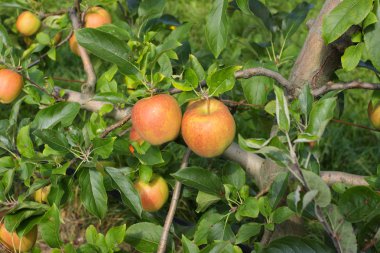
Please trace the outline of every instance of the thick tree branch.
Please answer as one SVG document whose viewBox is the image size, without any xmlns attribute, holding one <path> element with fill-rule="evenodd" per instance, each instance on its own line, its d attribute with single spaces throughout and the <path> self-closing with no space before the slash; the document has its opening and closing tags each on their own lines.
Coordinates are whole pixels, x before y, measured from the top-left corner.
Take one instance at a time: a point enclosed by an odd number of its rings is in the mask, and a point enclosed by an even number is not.
<svg viewBox="0 0 380 253">
<path fill-rule="evenodd" d="M 274 163 L 267 159 L 265 159 L 253 153 L 248 152 L 240 148 L 238 144 L 232 143 L 223 155 L 226 159 L 232 160 L 238 163 L 246 170 L 248 174 L 254 178 L 260 189 L 265 189 L 277 173 L 283 170 L 275 166 Z M 364 177 L 347 173 L 335 171 L 322 171 L 321 176 L 327 184 L 331 185 L 337 182 L 346 183 L 352 185 L 363 185 L 367 186 L 368 184 L 364 179 Z M 65 95 L 63 97 L 66 101 L 80 103 L 81 108 L 89 111 L 96 112 L 100 110 L 102 106 L 111 103 L 92 100 L 90 96 L 69 90 L 64 90 Z M 121 120 L 129 116 L 132 108 L 128 107 L 124 109 L 115 108 L 108 116 L 115 118 L 117 120 Z M 56 88 L 55 93 L 59 94 L 60 89 Z"/>
<path fill-rule="evenodd" d="M 258 68 L 251 68 L 243 70 L 237 71 L 235 74 L 235 78 L 238 79 L 246 79 L 250 78 L 254 76 L 264 76 L 269 77 L 275 80 L 288 91 L 291 87 L 291 83 L 279 73 L 275 71 L 268 69 L 260 67 L 256 67 Z"/>
<path fill-rule="evenodd" d="M 85 94 L 93 94 L 95 90 L 96 80 L 96 75 L 92 64 L 89 55 L 85 49 L 81 46 L 80 46 L 78 42 L 78 48 L 79 54 L 82 60 L 83 66 L 87 76 L 87 81 L 82 86 L 82 92 Z M 80 22 L 76 12 L 75 8 L 71 8 L 73 9 L 70 9 L 69 14 L 72 24 L 74 30 L 81 28 Z"/>
<path fill-rule="evenodd" d="M 342 53 L 333 45 L 326 45 L 326 44 L 322 37 L 322 28 L 323 18 L 337 6 L 342 1 L 338 0 L 326 0 L 318 16 L 310 27 L 310 30 L 302 49 L 293 67 L 289 80 L 292 85 L 290 95 L 293 97 L 297 97 L 304 85 L 309 84 L 313 88 L 318 88 L 325 84 L 329 81 L 331 76 L 340 65 L 340 57 Z"/>
<path fill-rule="evenodd" d="M 325 85 L 319 88 L 314 89 L 312 92 L 313 96 L 317 97 L 322 95 L 330 91 L 338 90 L 357 89 L 379 90 L 380 90 L 380 84 L 369 83 L 365 82 L 355 81 L 351 81 L 353 82 L 343 83 L 339 83 L 329 82 Z"/>
<path fill-rule="evenodd" d="M 157 252 L 158 253 L 165 253 L 170 228 L 175 214 L 178 202 L 180 197 L 181 187 L 181 183 L 178 181 L 176 181 L 168 213 L 166 217 L 164 226 Z M 189 158 L 191 153 L 191 149 L 187 149 L 180 166 L 180 169 L 183 169 L 187 167 Z"/>
</svg>

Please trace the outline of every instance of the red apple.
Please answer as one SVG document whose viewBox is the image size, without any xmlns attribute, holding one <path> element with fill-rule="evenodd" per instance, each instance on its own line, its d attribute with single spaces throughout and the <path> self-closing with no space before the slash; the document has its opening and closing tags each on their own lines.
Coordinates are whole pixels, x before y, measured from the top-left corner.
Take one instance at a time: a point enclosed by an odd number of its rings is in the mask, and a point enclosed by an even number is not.
<svg viewBox="0 0 380 253">
<path fill-rule="evenodd" d="M 19 32 L 23 35 L 26 36 L 30 36 L 36 33 L 39 29 L 41 25 L 41 21 L 39 19 L 36 15 L 29 11 L 23 11 L 18 17 L 16 23 L 16 27 Z"/>
<path fill-rule="evenodd" d="M 135 183 L 135 187 L 139 194 L 141 199 L 143 210 L 150 212 L 154 212 L 160 209 L 164 205 L 168 198 L 169 192 L 168 186 L 165 180 L 160 176 L 154 175 L 149 183 L 146 183 L 140 180 Z"/>
<path fill-rule="evenodd" d="M 37 237 L 37 227 L 35 226 L 32 230 L 22 237 L 20 238 L 15 231 L 11 233 L 6 229 L 4 224 L 0 224 L 0 239 L 1 243 L 13 252 L 21 253 L 22 252 L 29 252 L 30 250 L 34 245 L 36 241 Z"/>
<path fill-rule="evenodd" d="M 172 96 L 165 94 L 160 94 L 147 98 L 141 99 L 133 106 L 131 118 L 133 127 L 142 139 L 153 145 L 159 145 L 175 139 L 178 135 L 180 130 L 182 113 L 178 103 Z"/>
<path fill-rule="evenodd" d="M 373 107 L 371 100 L 368 105 L 368 116 L 370 120 L 372 125 L 377 129 L 380 130 L 380 103 L 378 103 L 374 106 Z"/>
<path fill-rule="evenodd" d="M 104 9 L 100 7 L 96 6 L 88 9 L 85 16 L 85 27 L 88 28 L 96 28 L 106 24 L 110 24 L 112 21 L 110 14 Z"/>
<path fill-rule="evenodd" d="M 12 102 L 20 93 L 22 89 L 23 85 L 23 79 L 21 75 L 11 70 L 7 69 L 1 69 L 0 72 L 0 102 L 4 104 L 7 104 Z"/>
<path fill-rule="evenodd" d="M 223 103 L 215 99 L 204 99 L 192 103 L 187 107 L 182 120 L 182 135 L 185 142 L 192 151 L 202 157 L 214 157 L 222 154 L 227 147 L 231 144 L 234 138 L 236 128 L 234 119 L 229 110 Z"/>
</svg>

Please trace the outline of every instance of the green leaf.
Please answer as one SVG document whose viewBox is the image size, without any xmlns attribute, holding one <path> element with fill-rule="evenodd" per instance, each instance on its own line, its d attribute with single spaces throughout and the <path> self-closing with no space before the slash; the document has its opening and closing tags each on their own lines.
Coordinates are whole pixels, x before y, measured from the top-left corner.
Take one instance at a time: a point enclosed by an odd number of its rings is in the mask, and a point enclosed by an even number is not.
<svg viewBox="0 0 380 253">
<path fill-rule="evenodd" d="M 123 174 L 120 170 L 113 168 L 107 167 L 106 166 L 105 171 L 109 176 L 111 178 L 113 187 L 120 192 L 123 203 L 125 203 L 134 213 L 140 217 L 141 217 L 142 209 L 140 198 L 138 193 L 134 187 L 133 184 L 127 176 Z"/>
<path fill-rule="evenodd" d="M 365 221 L 363 220 L 368 220 L 377 215 L 380 214 L 380 196 L 375 192 L 368 187 L 362 186 L 357 186 L 350 188 L 343 193 L 339 199 L 338 205 L 339 209 L 345 217 L 347 221 L 355 223 Z"/>
<path fill-rule="evenodd" d="M 285 19 L 285 29 L 284 33 L 288 38 L 296 32 L 299 27 L 303 22 L 306 18 L 309 11 L 313 6 L 313 5 L 306 2 L 303 2 L 299 4 L 291 11 L 293 12 L 289 13 Z"/>
<path fill-rule="evenodd" d="M 378 23 L 378 19 L 375 13 L 373 12 L 369 12 L 368 16 L 365 19 L 363 23 L 363 29 L 365 29 L 369 26 L 376 23 L 377 21 Z M 362 35 L 361 31 L 359 34 Z M 355 42 L 354 40 L 353 42 Z"/>
<path fill-rule="evenodd" d="M 285 253 L 331 253 L 335 252 L 332 249 L 328 248 L 324 245 L 320 244 L 315 240 L 308 239 L 304 237 L 287 236 L 279 239 L 276 239 L 270 242 L 271 243 L 260 252 L 263 253 L 280 253 L 278 252 Z"/>
<path fill-rule="evenodd" d="M 334 115 L 334 111 L 336 106 L 336 99 L 337 98 L 334 97 L 330 98 L 322 99 L 314 103 L 313 104 L 312 109 L 310 113 L 310 117 L 309 124 L 306 129 L 307 133 L 321 137 L 322 136 L 327 125 Z"/>
<path fill-rule="evenodd" d="M 268 199 L 272 208 L 275 209 L 283 197 L 285 195 L 288 184 L 289 173 L 287 172 L 282 172 L 277 175 L 272 183 L 268 193 Z"/>
<path fill-rule="evenodd" d="M 222 180 L 224 184 L 230 184 L 239 189 L 245 185 L 246 179 L 245 171 L 236 163 L 229 162 L 223 167 L 222 172 Z"/>
<path fill-rule="evenodd" d="M 101 219 L 104 218 L 107 211 L 107 196 L 103 181 L 103 177 L 101 172 L 91 169 L 87 170 L 83 170 L 80 175 L 79 180 L 80 190 L 81 188 L 80 194 L 81 200 L 86 209 L 91 213 Z"/>
<path fill-rule="evenodd" d="M 258 235 L 261 231 L 262 224 L 261 226 L 261 224 L 250 222 L 252 223 L 246 223 L 244 224 L 240 227 L 236 236 L 236 239 L 235 244 L 239 244 L 243 243 L 247 241 L 252 237 Z"/>
<path fill-rule="evenodd" d="M 302 210 L 304 210 L 314 199 L 317 195 L 318 194 L 318 190 L 311 190 L 307 192 L 304 196 L 302 202 Z"/>
<path fill-rule="evenodd" d="M 271 78 L 263 76 L 254 76 L 247 79 L 243 79 L 240 81 L 243 89 L 244 95 L 248 102 L 248 103 L 256 105 L 265 105 L 267 101 L 267 97 L 273 88 L 273 83 L 275 82 Z M 244 69 L 256 67 L 263 67 L 271 69 L 276 70 L 276 67 L 269 63 L 265 64 L 258 62 L 249 61 L 244 65 Z"/>
<path fill-rule="evenodd" d="M 186 236 L 182 234 L 182 239 L 181 239 L 183 250 L 184 253 L 199 253 L 199 249 L 195 243 L 194 243 L 187 238 L 186 237 Z"/>
<path fill-rule="evenodd" d="M 282 89 L 276 86 L 274 86 L 274 90 L 276 95 L 276 113 L 277 123 L 279 127 L 279 129 L 285 132 L 289 132 L 290 126 L 290 119 L 288 107 L 287 100 Z"/>
<path fill-rule="evenodd" d="M 113 150 L 113 145 L 116 138 L 117 137 L 111 137 L 107 138 L 95 138 L 93 141 L 94 146 L 92 152 L 96 155 L 100 156 L 101 158 L 106 159 L 110 156 Z"/>
<path fill-rule="evenodd" d="M 231 243 L 230 242 L 222 241 L 220 242 L 216 242 L 211 244 L 207 246 L 201 250 L 201 253 L 233 253 L 233 247 Z"/>
<path fill-rule="evenodd" d="M 339 211 L 338 207 L 334 205 L 329 205 L 325 210 L 326 215 L 328 216 L 328 220 L 330 224 L 334 234 L 337 242 L 338 242 L 339 246 L 344 253 L 357 253 L 357 242 L 354 230 L 352 224 L 344 220 L 344 218 Z"/>
<path fill-rule="evenodd" d="M 69 144 L 63 132 L 51 129 L 43 129 L 45 130 L 40 129 L 33 132 L 33 134 L 39 138 L 51 148 L 57 151 L 66 153 L 69 152 L 70 145 Z"/>
<path fill-rule="evenodd" d="M 129 53 L 130 49 L 126 45 L 126 43 L 113 36 L 109 34 L 96 29 L 88 28 L 84 28 L 74 32 L 79 44 L 85 48 L 90 52 L 95 55 L 104 60 L 116 64 L 121 72 L 126 75 L 134 75 L 141 79 L 141 75 L 138 68 L 133 64 L 127 60 L 129 57 Z"/>
<path fill-rule="evenodd" d="M 207 85 L 209 88 L 209 94 L 212 96 L 218 96 L 223 93 L 230 90 L 234 88 L 235 82 L 235 75 L 234 77 L 235 72 L 241 68 L 241 66 L 232 66 L 219 70 L 207 77 Z"/>
<path fill-rule="evenodd" d="M 331 197 L 332 198 L 330 189 L 327 185 L 322 179 L 321 177 L 314 173 L 310 171 L 304 170 L 302 170 L 302 173 L 308 186 L 310 190 L 317 190 L 318 192 L 317 196 L 315 198 L 315 203 L 321 207 L 325 207 L 329 205 L 331 201 Z"/>
<path fill-rule="evenodd" d="M 356 68 L 357 64 L 358 65 L 362 55 L 363 50 L 365 46 L 365 44 L 363 43 L 358 43 L 357 45 L 348 47 L 345 51 L 342 57 L 341 56 L 342 66 L 344 70 L 350 71 Z"/>
<path fill-rule="evenodd" d="M 150 146 L 148 150 L 143 154 L 139 154 L 138 152 L 135 152 L 135 155 L 139 160 L 142 164 L 147 165 L 154 165 L 164 163 L 161 152 L 159 148 L 155 146 Z"/>
<path fill-rule="evenodd" d="M 196 245 L 200 245 L 205 244 L 208 242 L 207 238 L 213 226 L 219 222 L 224 218 L 224 215 L 217 213 L 216 214 L 214 209 L 211 209 L 211 210 L 204 214 L 201 218 L 197 224 L 197 227 L 194 236 L 194 241 Z"/>
<path fill-rule="evenodd" d="M 144 253 L 156 252 L 160 239 L 162 232 L 162 227 L 148 222 L 137 223 L 132 225 L 128 228 L 126 232 L 125 241 L 131 245 L 137 250 Z M 167 250 L 170 252 L 173 242 L 170 236 L 167 244 L 168 248 Z"/>
<path fill-rule="evenodd" d="M 323 22 L 322 31 L 322 35 L 326 43 L 330 43 L 336 40 L 341 36 L 353 25 L 361 23 L 372 9 L 373 0 L 344 0 L 336 7 L 324 18 Z"/>
<path fill-rule="evenodd" d="M 54 248 L 58 248 L 63 243 L 60 239 L 60 211 L 54 203 L 53 205 L 45 214 L 39 224 L 39 234 L 40 232 L 42 238 L 50 247 Z"/>
<path fill-rule="evenodd" d="M 236 212 L 237 217 L 244 217 L 257 218 L 259 214 L 259 203 L 257 199 L 253 197 L 248 197 L 244 203 L 238 207 L 237 214 Z"/>
<path fill-rule="evenodd" d="M 206 24 L 205 33 L 207 44 L 209 48 L 215 57 L 217 59 L 219 55 L 227 45 L 228 23 L 226 11 L 227 7 L 227 0 L 215 0 L 209 13 Z"/>
<path fill-rule="evenodd" d="M 301 92 L 299 96 L 299 99 L 301 110 L 304 115 L 306 123 L 308 122 L 308 118 L 313 104 L 313 95 L 311 94 L 311 90 L 309 85 L 304 85 Z"/>
<path fill-rule="evenodd" d="M 139 6 L 138 11 L 139 16 L 143 17 L 146 19 L 158 18 L 159 17 L 162 15 L 165 5 L 165 0 L 142 0 Z"/>
<path fill-rule="evenodd" d="M 171 175 L 183 184 L 187 186 L 195 188 L 206 193 L 221 195 L 223 192 L 223 186 L 220 179 L 217 175 L 213 173 L 208 170 L 198 167 L 190 167 L 179 170 L 175 173 Z"/>
<path fill-rule="evenodd" d="M 43 109 L 39 110 L 34 119 L 31 125 L 31 128 L 38 129 L 42 129 L 51 128 L 61 122 L 62 127 L 70 126 L 75 118 L 79 112 L 81 106 L 77 103 L 65 102 L 60 102 L 53 105 Z"/>
<path fill-rule="evenodd" d="M 216 196 L 212 194 L 205 193 L 201 191 L 199 191 L 196 198 L 197 207 L 196 212 L 204 212 L 208 207 L 222 199 L 218 196 Z"/>
<path fill-rule="evenodd" d="M 267 196 L 263 197 L 260 197 L 258 201 L 258 205 L 260 213 L 264 216 L 264 217 L 269 218 L 271 214 L 273 209 L 272 208 L 270 204 L 269 200 Z"/>
<path fill-rule="evenodd" d="M 364 35 L 364 40 L 367 51 L 369 52 L 368 55 L 369 58 L 373 64 L 377 69 L 380 69 L 380 46 L 379 48 L 380 38 L 379 36 L 380 32 L 380 22 L 377 22 L 369 27 L 368 26 Z M 379 21 L 380 19 L 380 8 L 378 7 L 377 6 L 376 12 L 376 16 Z"/>
<path fill-rule="evenodd" d="M 278 224 L 282 223 L 287 220 L 291 218 L 294 214 L 294 212 L 287 207 L 285 206 L 281 207 L 277 208 L 279 209 L 274 210 L 274 211 L 271 215 L 272 221 L 273 223 Z"/>
<path fill-rule="evenodd" d="M 19 130 L 17 137 L 17 149 L 20 153 L 23 156 L 27 158 L 32 158 L 35 154 L 35 153 L 32 140 L 31 139 L 29 134 L 30 126 L 28 125 L 26 125 Z"/>
<path fill-rule="evenodd" d="M 205 71 L 203 67 L 198 60 L 194 55 L 190 54 L 189 56 L 190 64 L 191 67 L 195 72 L 197 74 L 198 80 L 204 80 L 205 78 Z"/>
<path fill-rule="evenodd" d="M 109 248 L 112 249 L 116 249 L 118 245 L 122 243 L 124 239 L 126 232 L 126 225 L 124 224 L 119 226 L 113 227 L 109 230 L 108 231 L 105 237 L 106 242 Z"/>
</svg>

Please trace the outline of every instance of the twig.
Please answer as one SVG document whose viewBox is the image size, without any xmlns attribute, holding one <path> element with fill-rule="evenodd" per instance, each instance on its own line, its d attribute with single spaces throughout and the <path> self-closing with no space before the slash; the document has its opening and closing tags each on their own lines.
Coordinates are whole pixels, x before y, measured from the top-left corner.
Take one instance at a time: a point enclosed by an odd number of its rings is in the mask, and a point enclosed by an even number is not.
<svg viewBox="0 0 380 253">
<path fill-rule="evenodd" d="M 380 84 L 369 83 L 365 82 L 355 81 L 351 81 L 353 82 L 343 83 L 339 83 L 329 82 L 325 85 L 312 91 L 312 95 L 316 97 L 320 96 L 330 91 L 338 90 L 357 89 L 379 90 L 380 90 Z"/>
<path fill-rule="evenodd" d="M 243 70 L 237 71 L 235 74 L 235 78 L 238 79 L 246 79 L 250 78 L 254 76 L 264 76 L 269 77 L 275 80 L 282 86 L 288 90 L 292 89 L 291 88 L 291 83 L 279 73 L 275 71 L 268 69 L 260 67 L 256 67 L 258 68 L 251 68 Z"/>
<path fill-rule="evenodd" d="M 332 119 L 332 122 L 338 123 L 346 125 L 355 127 L 367 130 L 378 132 L 380 132 L 380 130 L 379 130 L 369 127 L 362 125 L 361 125 L 354 123 L 349 122 L 337 119 Z"/>
<path fill-rule="evenodd" d="M 67 13 L 67 10 L 60 10 L 58 11 L 46 13 L 43 13 L 39 14 L 39 17 L 42 19 L 46 18 L 50 16 L 61 15 Z"/>
<path fill-rule="evenodd" d="M 273 231 L 272 231 L 265 229 L 262 237 L 260 243 L 265 246 L 269 243 L 272 236 L 273 235 Z"/>
<path fill-rule="evenodd" d="M 82 86 L 82 93 L 87 94 L 93 94 L 95 90 L 96 80 L 96 75 L 92 64 L 89 55 L 85 49 L 78 43 L 78 48 L 79 54 L 82 60 L 83 66 L 87 76 L 86 84 L 85 82 Z M 71 8 L 69 12 L 70 17 L 73 27 L 74 31 L 80 28 L 81 27 L 75 8 Z"/>
<path fill-rule="evenodd" d="M 63 99 L 54 93 L 55 92 L 50 93 L 43 87 L 39 85 L 35 82 L 29 78 L 25 75 L 23 75 L 24 78 L 32 84 L 32 86 L 33 86 L 40 90 L 44 93 L 48 95 L 49 96 L 53 97 L 56 101 L 62 101 L 65 99 Z"/>
<path fill-rule="evenodd" d="M 368 186 L 368 182 L 366 181 L 364 176 L 356 175 L 338 171 L 322 171 L 321 170 L 320 175 L 323 181 L 330 186 L 336 183 L 344 183 L 350 185 L 355 185 Z"/>
<path fill-rule="evenodd" d="M 163 230 L 158 248 L 157 253 L 165 253 L 168 238 L 169 232 L 175 213 L 179 199 L 181 190 L 181 183 L 178 181 L 176 181 L 171 201 L 169 210 L 167 215 L 166 218 Z M 189 157 L 191 153 L 191 149 L 187 149 L 181 163 L 180 170 L 186 168 L 188 164 Z"/>
<path fill-rule="evenodd" d="M 28 65 L 27 68 L 28 69 L 36 65 L 41 62 L 41 60 L 47 56 L 48 54 L 48 52 L 47 52 L 43 54 L 38 58 L 38 59 Z M 73 33 L 73 30 L 71 30 L 66 38 L 61 41 L 61 42 L 57 44 L 55 48 L 57 48 L 63 45 L 69 40 Z"/>
<path fill-rule="evenodd" d="M 130 118 L 130 115 L 127 115 L 127 116 L 110 126 L 106 128 L 100 136 L 100 138 L 105 138 L 109 133 L 118 128 L 122 126 L 128 122 Z"/>
<path fill-rule="evenodd" d="M 56 77 L 52 77 L 53 80 L 55 80 L 71 83 L 80 83 L 82 84 L 86 82 L 84 81 L 78 80 L 64 79 L 66 78 Z"/>
</svg>

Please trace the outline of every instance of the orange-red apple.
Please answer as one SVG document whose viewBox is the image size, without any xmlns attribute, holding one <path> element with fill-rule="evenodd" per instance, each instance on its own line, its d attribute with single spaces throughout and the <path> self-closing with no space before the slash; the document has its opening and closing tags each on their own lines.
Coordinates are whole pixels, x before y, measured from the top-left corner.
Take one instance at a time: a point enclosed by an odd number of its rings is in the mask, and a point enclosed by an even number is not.
<svg viewBox="0 0 380 253">
<path fill-rule="evenodd" d="M 110 24 L 112 21 L 110 14 L 104 9 L 100 7 L 96 6 L 88 9 L 85 16 L 85 27 L 88 28 L 96 28 L 106 24 Z"/>
<path fill-rule="evenodd" d="M 172 96 L 165 94 L 160 94 L 147 98 L 141 99 L 133 106 L 131 118 L 133 127 L 142 139 L 153 145 L 159 145 L 175 139 L 178 135 L 180 130 L 182 114 L 178 103 Z"/>
<path fill-rule="evenodd" d="M 0 103 L 2 103 L 7 104 L 12 102 L 20 93 L 22 89 L 23 85 L 23 79 L 21 75 L 11 70 L 7 69 L 1 69 L 0 72 Z"/>
<path fill-rule="evenodd" d="M 77 55 L 80 56 L 79 52 L 78 43 L 76 39 L 75 34 L 74 34 L 70 37 L 69 41 L 69 45 L 72 52 Z"/>
<path fill-rule="evenodd" d="M 368 116 L 370 120 L 372 125 L 377 129 L 380 130 L 380 103 L 378 103 L 374 106 L 373 107 L 371 100 L 368 105 Z"/>
<path fill-rule="evenodd" d="M 142 204 L 143 210 L 150 212 L 154 212 L 157 211 L 164 205 L 168 198 L 169 192 L 168 186 L 165 180 L 160 176 L 154 175 L 149 183 L 146 183 L 140 180 L 135 182 L 135 187 L 139 194 Z"/>
<path fill-rule="evenodd" d="M 192 151 L 202 157 L 214 157 L 222 154 L 227 147 L 231 144 L 234 138 L 236 128 L 234 119 L 229 110 L 223 103 L 215 99 L 204 99 L 192 103 L 187 107 L 182 120 L 182 135 L 185 142 Z"/>
<path fill-rule="evenodd" d="M 39 19 L 36 15 L 29 11 L 23 11 L 18 17 L 16 23 L 16 28 L 22 35 L 26 36 L 30 36 L 36 33 L 39 29 L 41 25 L 41 21 Z"/>
<path fill-rule="evenodd" d="M 51 185 L 50 185 L 43 187 L 34 192 L 34 197 L 35 201 L 41 203 L 47 203 L 47 198 L 51 188 Z"/>
<path fill-rule="evenodd" d="M 13 252 L 21 253 L 22 252 L 28 252 L 34 245 L 36 241 L 37 237 L 37 228 L 36 226 L 29 232 L 25 235 L 20 238 L 17 234 L 16 232 L 10 232 L 6 229 L 4 224 L 0 224 L 0 239 L 1 243 Z"/>
</svg>

